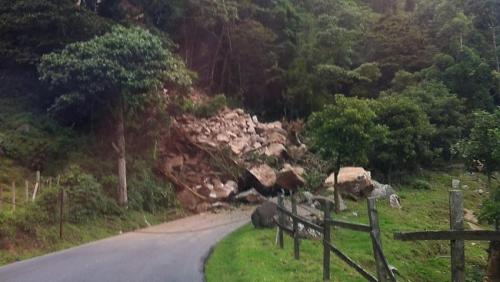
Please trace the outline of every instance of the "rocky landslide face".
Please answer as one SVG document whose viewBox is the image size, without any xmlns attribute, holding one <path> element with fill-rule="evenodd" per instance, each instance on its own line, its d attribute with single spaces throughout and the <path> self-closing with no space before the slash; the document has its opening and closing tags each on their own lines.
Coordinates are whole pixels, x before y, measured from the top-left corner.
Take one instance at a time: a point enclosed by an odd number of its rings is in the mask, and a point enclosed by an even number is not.
<svg viewBox="0 0 500 282">
<path fill-rule="evenodd" d="M 217 115 L 207 119 L 199 119 L 189 115 L 184 115 L 173 120 L 170 131 L 163 141 L 161 147 L 161 154 L 159 166 L 163 174 L 175 185 L 178 192 L 178 198 L 183 206 L 194 211 L 203 211 L 216 206 L 225 206 L 228 201 L 237 200 L 243 200 L 249 202 L 260 202 L 264 198 L 261 194 L 268 195 L 275 193 L 281 189 L 295 190 L 305 185 L 303 177 L 304 169 L 290 164 L 296 159 L 301 158 L 307 151 L 306 145 L 301 144 L 295 133 L 285 130 L 281 122 L 261 123 L 256 116 L 251 116 L 240 109 L 225 109 Z"/>
</svg>

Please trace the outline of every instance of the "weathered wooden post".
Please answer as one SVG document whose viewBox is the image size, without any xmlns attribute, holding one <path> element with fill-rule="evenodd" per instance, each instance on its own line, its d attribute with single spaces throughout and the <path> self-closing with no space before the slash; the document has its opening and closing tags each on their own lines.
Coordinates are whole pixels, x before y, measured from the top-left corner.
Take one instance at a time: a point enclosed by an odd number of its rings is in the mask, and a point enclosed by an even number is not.
<svg viewBox="0 0 500 282">
<path fill-rule="evenodd" d="M 378 213 L 376 207 L 376 198 L 370 198 L 367 200 L 368 206 L 368 213 L 371 230 L 372 246 L 376 265 L 377 273 L 377 279 L 379 282 L 383 282 L 387 281 L 388 274 L 385 268 L 383 261 L 384 259 L 378 250 L 380 246 L 382 248 L 380 228 L 379 226 Z"/>
<path fill-rule="evenodd" d="M 465 282 L 465 259 L 464 240 L 451 240 L 451 268 L 452 282 Z M 464 225 L 463 210 L 463 196 L 462 191 L 458 190 L 451 190 L 450 193 L 450 226 L 452 231 L 464 231 L 463 223 Z"/>
<path fill-rule="evenodd" d="M 323 207 L 324 211 L 323 229 L 323 280 L 326 281 L 330 280 L 330 250 L 331 234 L 330 223 L 331 205 L 329 201 L 324 201 Z"/>
<path fill-rule="evenodd" d="M 38 184 L 38 189 L 41 190 L 41 175 L 39 170 L 37 170 L 36 173 L 36 184 L 34 185 Z"/>
<path fill-rule="evenodd" d="M 2 210 L 3 202 L 3 187 L 4 186 L 0 185 L 0 211 Z"/>
<path fill-rule="evenodd" d="M 299 235 L 298 222 L 296 218 L 292 217 L 293 224 L 293 228 L 294 248 L 294 258 L 298 260 L 300 256 L 300 250 L 299 252 L 300 244 Z M 291 196 L 292 210 L 292 214 L 296 216 L 298 214 L 297 212 L 297 208 L 296 197 L 293 193 Z"/>
<path fill-rule="evenodd" d="M 14 180 L 12 183 L 12 211 L 15 212 L 16 208 L 16 184 Z"/>
<path fill-rule="evenodd" d="M 284 242 L 283 229 L 280 227 L 284 226 L 284 217 L 283 213 L 279 208 L 278 211 L 278 219 L 279 223 L 278 230 L 278 240 L 280 248 L 283 249 L 284 247 Z M 282 208 L 284 207 L 283 200 L 283 196 L 281 193 L 278 197 L 278 206 Z"/>
<path fill-rule="evenodd" d="M 64 191 L 62 187 L 60 189 L 60 196 L 59 194 L 60 202 L 60 208 L 59 210 L 60 214 L 59 231 L 60 239 L 64 238 L 63 237 L 63 216 L 64 198 Z"/>
<path fill-rule="evenodd" d="M 36 183 L 35 184 L 32 197 L 32 202 L 35 202 L 36 196 L 39 188 L 39 184 L 38 182 Z"/>
<path fill-rule="evenodd" d="M 28 202 L 29 200 L 29 181 L 27 180 L 25 180 L 25 201 Z"/>
</svg>

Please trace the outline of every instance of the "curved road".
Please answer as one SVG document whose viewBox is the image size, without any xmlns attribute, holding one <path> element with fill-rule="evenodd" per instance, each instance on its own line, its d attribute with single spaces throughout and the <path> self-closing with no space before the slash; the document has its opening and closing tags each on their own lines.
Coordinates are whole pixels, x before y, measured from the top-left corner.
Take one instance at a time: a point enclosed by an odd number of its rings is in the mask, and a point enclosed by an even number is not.
<svg viewBox="0 0 500 282">
<path fill-rule="evenodd" d="M 243 210 L 227 211 L 216 214 L 208 213 L 189 217 L 95 242 L 66 250 L 0 267 L 0 282 L 111 282 L 152 282 L 157 281 L 166 282 L 185 281 L 189 282 L 204 281 L 204 261 L 210 250 L 218 241 L 236 229 L 249 221 L 251 209 L 247 208 Z"/>
</svg>

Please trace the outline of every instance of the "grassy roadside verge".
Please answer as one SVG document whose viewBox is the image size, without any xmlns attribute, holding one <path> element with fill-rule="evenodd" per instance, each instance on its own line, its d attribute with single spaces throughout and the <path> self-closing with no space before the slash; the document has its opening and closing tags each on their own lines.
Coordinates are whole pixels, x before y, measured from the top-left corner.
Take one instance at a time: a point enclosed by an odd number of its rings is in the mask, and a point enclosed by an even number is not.
<svg viewBox="0 0 500 282">
<path fill-rule="evenodd" d="M 86 243 L 117 235 L 121 233 L 143 228 L 148 226 L 147 222 L 152 225 L 158 224 L 176 219 L 183 215 L 181 211 L 173 209 L 159 212 L 154 214 L 145 212 L 132 211 L 126 212 L 122 217 L 102 217 L 85 223 L 75 224 L 65 223 L 63 227 L 64 229 L 64 235 L 62 240 L 59 239 L 59 226 L 56 224 L 38 229 L 35 237 L 21 236 L 16 236 L 15 241 L 6 242 L 0 252 L 0 265 L 8 264 L 13 262 L 30 258 L 80 245 Z"/>
<path fill-rule="evenodd" d="M 378 205 L 384 250 L 390 263 L 398 268 L 403 277 L 401 281 L 449 281 L 449 242 L 403 242 L 392 240 L 394 231 L 449 229 L 448 200 L 448 192 L 452 178 L 459 178 L 468 188 L 464 190 L 465 200 L 465 208 L 478 212 L 483 199 L 488 197 L 487 193 L 480 195 L 476 189 L 486 190 L 485 179 L 481 176 L 458 172 L 427 172 L 420 180 L 427 181 L 430 185 L 429 190 L 416 190 L 410 185 L 399 187 L 403 206 L 402 210 L 391 209 L 386 201 L 380 201 Z M 319 241 L 302 241 L 301 246 L 301 258 L 298 262 L 293 259 L 292 239 L 287 238 L 284 250 L 280 250 L 275 244 L 275 230 L 255 230 L 252 226 L 248 225 L 229 236 L 218 245 L 209 259 L 206 268 L 206 281 L 322 281 L 322 249 Z M 371 249 L 371 244 L 367 235 L 345 230 L 334 229 L 332 232 L 333 242 L 359 263 L 374 272 L 374 266 Z M 479 281 L 487 259 L 486 244 L 468 241 L 466 246 L 467 281 Z M 358 274 L 337 259 L 332 258 L 332 281 L 364 281 Z M 354 203 L 348 202 L 349 210 L 336 217 L 345 220 L 367 223 L 365 202 Z"/>
</svg>

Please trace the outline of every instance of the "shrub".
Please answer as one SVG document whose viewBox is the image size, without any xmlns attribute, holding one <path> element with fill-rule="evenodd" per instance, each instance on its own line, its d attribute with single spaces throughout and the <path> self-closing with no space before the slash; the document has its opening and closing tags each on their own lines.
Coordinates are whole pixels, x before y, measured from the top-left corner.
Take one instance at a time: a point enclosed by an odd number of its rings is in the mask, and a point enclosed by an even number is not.
<svg viewBox="0 0 500 282">
<path fill-rule="evenodd" d="M 422 180 L 416 180 L 412 183 L 412 187 L 415 189 L 420 190 L 429 190 L 433 187 L 431 185 L 428 181 Z"/>
<path fill-rule="evenodd" d="M 485 201 L 481 210 L 480 216 L 479 219 L 486 222 L 490 223 L 494 223 L 496 219 L 497 220 L 500 220 L 500 187 L 496 187 L 492 192 L 491 198 Z"/>
<path fill-rule="evenodd" d="M 219 112 L 225 107 L 227 106 L 227 101 L 225 95 L 219 94 L 205 102 L 197 104 L 190 100 L 186 100 L 181 103 L 181 109 L 185 112 L 190 113 L 200 118 L 208 118 L 215 115 Z"/>
<path fill-rule="evenodd" d="M 96 218 L 101 215 L 112 214 L 116 215 L 121 213 L 121 211 L 117 204 L 103 193 L 102 187 L 92 175 L 84 173 L 78 166 L 71 166 L 61 180 L 61 184 L 66 188 L 68 203 L 68 213 L 67 218 L 72 222 L 76 223 Z"/>
<path fill-rule="evenodd" d="M 132 176 L 129 185 L 129 207 L 136 210 L 142 210 L 154 213 L 159 210 L 168 208 L 175 207 L 177 203 L 175 194 L 172 185 L 156 177 L 151 170 L 151 169 L 146 166 L 144 162 L 139 162 L 134 170 L 139 172 Z"/>
</svg>

